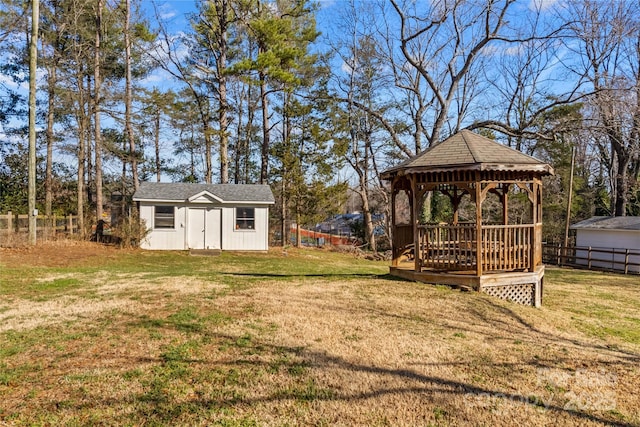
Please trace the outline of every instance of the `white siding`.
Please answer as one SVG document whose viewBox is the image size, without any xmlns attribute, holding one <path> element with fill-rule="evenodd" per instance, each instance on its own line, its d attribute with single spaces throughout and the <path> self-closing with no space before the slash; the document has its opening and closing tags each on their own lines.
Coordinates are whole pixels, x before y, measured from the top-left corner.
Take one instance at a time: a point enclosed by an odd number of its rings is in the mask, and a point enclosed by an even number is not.
<svg viewBox="0 0 640 427">
<path fill-rule="evenodd" d="M 154 229 L 154 205 L 170 205 L 166 203 L 161 203 L 153 204 L 141 203 L 140 208 L 140 213 L 141 219 L 145 221 L 145 225 L 150 231 L 146 239 L 141 242 L 141 248 L 145 249 L 162 250 L 182 250 L 186 249 L 185 235 L 186 225 L 186 208 L 183 206 L 176 206 L 175 213 L 175 229 Z"/>
<path fill-rule="evenodd" d="M 222 215 L 222 250 L 266 251 L 268 248 L 268 238 L 269 222 L 268 207 L 247 204 L 223 208 Z M 255 210 L 255 229 L 251 230 L 235 230 L 235 215 L 237 206 L 253 207 Z"/>
<path fill-rule="evenodd" d="M 590 247 L 596 249 L 605 249 L 609 250 L 613 249 L 622 250 L 628 249 L 634 252 L 640 252 L 640 231 L 626 230 L 586 229 L 578 229 L 576 232 L 576 246 L 581 247 Z M 616 254 L 614 259 L 613 254 L 608 254 L 592 252 L 592 260 L 591 265 L 595 267 L 606 268 L 612 268 L 624 270 L 625 254 Z M 588 254 L 587 250 L 577 250 L 576 257 L 587 258 Z M 640 263 L 640 256 L 629 256 L 629 263 Z M 640 272 L 640 266 L 630 266 L 629 271 Z M 585 260 L 576 260 L 577 263 L 586 265 L 589 261 Z M 616 260 L 616 264 L 611 262 Z"/>
<path fill-rule="evenodd" d="M 140 216 L 150 231 L 145 240 L 141 241 L 141 248 L 155 250 L 184 250 L 189 249 L 188 214 L 189 207 L 200 208 L 207 208 L 206 226 L 207 230 L 206 245 L 208 249 L 218 248 L 225 250 L 256 251 L 268 251 L 269 211 L 267 206 L 247 204 L 228 206 L 221 206 L 199 198 L 195 203 L 177 206 L 175 212 L 175 229 L 154 229 L 154 205 L 170 205 L 166 203 L 140 202 Z M 254 207 L 255 211 L 255 229 L 249 230 L 235 230 L 235 220 L 236 206 Z M 215 231 L 208 229 L 215 226 Z"/>
</svg>

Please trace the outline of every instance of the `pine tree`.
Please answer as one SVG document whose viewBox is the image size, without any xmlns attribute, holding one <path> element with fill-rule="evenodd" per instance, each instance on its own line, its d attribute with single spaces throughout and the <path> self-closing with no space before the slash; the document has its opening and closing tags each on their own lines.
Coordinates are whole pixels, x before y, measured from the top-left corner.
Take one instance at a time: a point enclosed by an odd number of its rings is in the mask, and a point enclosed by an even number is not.
<svg viewBox="0 0 640 427">
<path fill-rule="evenodd" d="M 260 183 L 268 183 L 269 152 L 271 147 L 270 98 L 277 91 L 290 90 L 300 84 L 296 69 L 307 53 L 308 46 L 320 35 L 315 28 L 314 10 L 306 0 L 280 0 L 272 3 L 258 0 L 244 2 L 244 7 L 238 17 L 248 29 L 248 34 L 255 42 L 257 49 L 255 56 L 242 59 L 232 68 L 234 72 L 243 73 L 245 77 L 251 77 L 251 73 L 255 73 L 257 77 L 248 81 L 259 87 L 262 113 L 262 137 Z"/>
</svg>

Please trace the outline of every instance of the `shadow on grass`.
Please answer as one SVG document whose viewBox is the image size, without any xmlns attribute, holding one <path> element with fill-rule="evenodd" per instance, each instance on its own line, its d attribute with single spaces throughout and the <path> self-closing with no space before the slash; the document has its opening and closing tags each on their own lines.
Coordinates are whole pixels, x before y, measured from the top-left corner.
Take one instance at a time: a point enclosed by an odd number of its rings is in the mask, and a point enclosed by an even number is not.
<svg viewBox="0 0 640 427">
<path fill-rule="evenodd" d="M 541 330 L 503 303 L 486 298 L 478 298 L 473 305 L 467 307 L 470 314 L 484 322 L 484 324 L 492 326 L 492 330 L 501 330 L 507 332 L 514 332 L 513 325 L 505 321 L 504 318 L 511 319 L 523 329 L 547 340 L 551 342 L 566 344 L 570 344 L 576 347 L 585 348 L 590 348 L 596 351 L 609 354 L 616 357 L 635 363 L 640 363 L 640 354 L 620 348 L 585 341 L 567 337 Z M 488 313 L 498 313 L 505 317 L 492 316 Z"/>
<path fill-rule="evenodd" d="M 164 394 L 147 393 L 138 397 L 137 410 L 132 415 L 149 421 L 170 424 L 180 421 L 183 416 L 191 417 L 200 412 L 209 413 L 214 412 L 233 418 L 234 408 L 247 408 L 260 403 L 328 401 L 355 403 L 388 395 L 442 395 L 462 398 L 465 403 L 483 412 L 482 399 L 491 399 L 497 402 L 521 404 L 548 411 L 550 420 L 560 414 L 568 415 L 570 421 L 578 425 L 588 422 L 625 427 L 632 427 L 634 424 L 606 417 L 597 411 L 592 412 L 551 400 L 545 401 L 539 397 L 517 392 L 509 392 L 438 376 L 428 375 L 409 369 L 395 369 L 367 364 L 351 362 L 344 358 L 324 352 L 304 350 L 300 347 L 278 346 L 255 340 L 241 347 L 250 354 L 262 354 L 260 359 L 248 356 L 205 361 L 184 361 L 190 365 L 206 363 L 205 370 L 232 373 L 245 369 L 249 371 L 247 375 L 256 370 L 274 369 L 274 363 L 278 364 L 277 369 L 293 371 L 302 365 L 307 369 L 325 372 L 337 371 L 374 375 L 380 379 L 369 390 L 350 392 L 323 384 L 304 374 L 294 386 L 280 387 L 275 383 L 266 394 L 248 397 L 242 388 L 248 386 L 241 384 L 240 389 L 228 386 L 229 377 L 222 379 L 222 387 L 206 397 L 201 395 L 187 404 L 179 402 Z M 216 335 L 217 339 L 227 342 L 238 342 L 240 337 L 229 335 Z M 265 360 L 265 355 L 286 357 L 277 362 Z M 389 384 L 392 379 L 401 380 L 397 383 L 406 385 L 396 386 Z M 516 367 L 525 363 L 503 365 Z M 101 402 L 110 405 L 116 403 Z"/>
<path fill-rule="evenodd" d="M 265 278 L 346 278 L 344 279 L 353 278 L 364 278 L 388 280 L 394 281 L 403 280 L 389 274 L 355 273 L 302 273 L 298 274 L 292 273 L 293 274 L 285 273 L 262 273 L 240 272 L 216 272 L 216 274 L 230 276 L 246 277 Z"/>
</svg>

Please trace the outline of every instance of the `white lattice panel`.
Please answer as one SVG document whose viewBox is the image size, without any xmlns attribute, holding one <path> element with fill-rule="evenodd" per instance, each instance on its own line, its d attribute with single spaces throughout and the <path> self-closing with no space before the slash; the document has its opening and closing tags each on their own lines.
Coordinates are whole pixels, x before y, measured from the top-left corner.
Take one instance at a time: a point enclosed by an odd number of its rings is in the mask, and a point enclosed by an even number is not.
<svg viewBox="0 0 640 427">
<path fill-rule="evenodd" d="M 511 284 L 509 285 L 483 287 L 482 291 L 489 295 L 502 299 L 525 305 L 535 306 L 535 284 Z"/>
</svg>

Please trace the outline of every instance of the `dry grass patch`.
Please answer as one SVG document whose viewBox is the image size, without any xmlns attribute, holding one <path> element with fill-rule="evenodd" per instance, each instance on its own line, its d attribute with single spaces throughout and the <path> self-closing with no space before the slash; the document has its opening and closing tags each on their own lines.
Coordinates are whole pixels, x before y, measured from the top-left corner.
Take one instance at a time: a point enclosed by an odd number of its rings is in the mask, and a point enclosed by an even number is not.
<svg viewBox="0 0 640 427">
<path fill-rule="evenodd" d="M 638 322 L 639 292 L 626 277 L 551 269 L 545 284 L 545 300 L 542 309 L 519 306 L 483 295 L 402 281 L 383 276 L 387 266 L 320 251 L 291 251 L 256 255 L 226 255 L 210 258 L 165 254 L 109 252 L 107 262 L 88 257 L 82 265 L 44 267 L 41 281 L 77 280 L 39 301 L 31 290 L 14 297 L 9 287 L 3 292 L 10 297 L 0 310 L 0 396 L 0 423 L 27 425 L 437 425 L 639 425 L 640 341 L 631 329 Z M 175 267 L 158 271 L 151 266 L 172 261 Z M 590 314 L 588 307 L 598 304 L 600 309 Z"/>
</svg>

